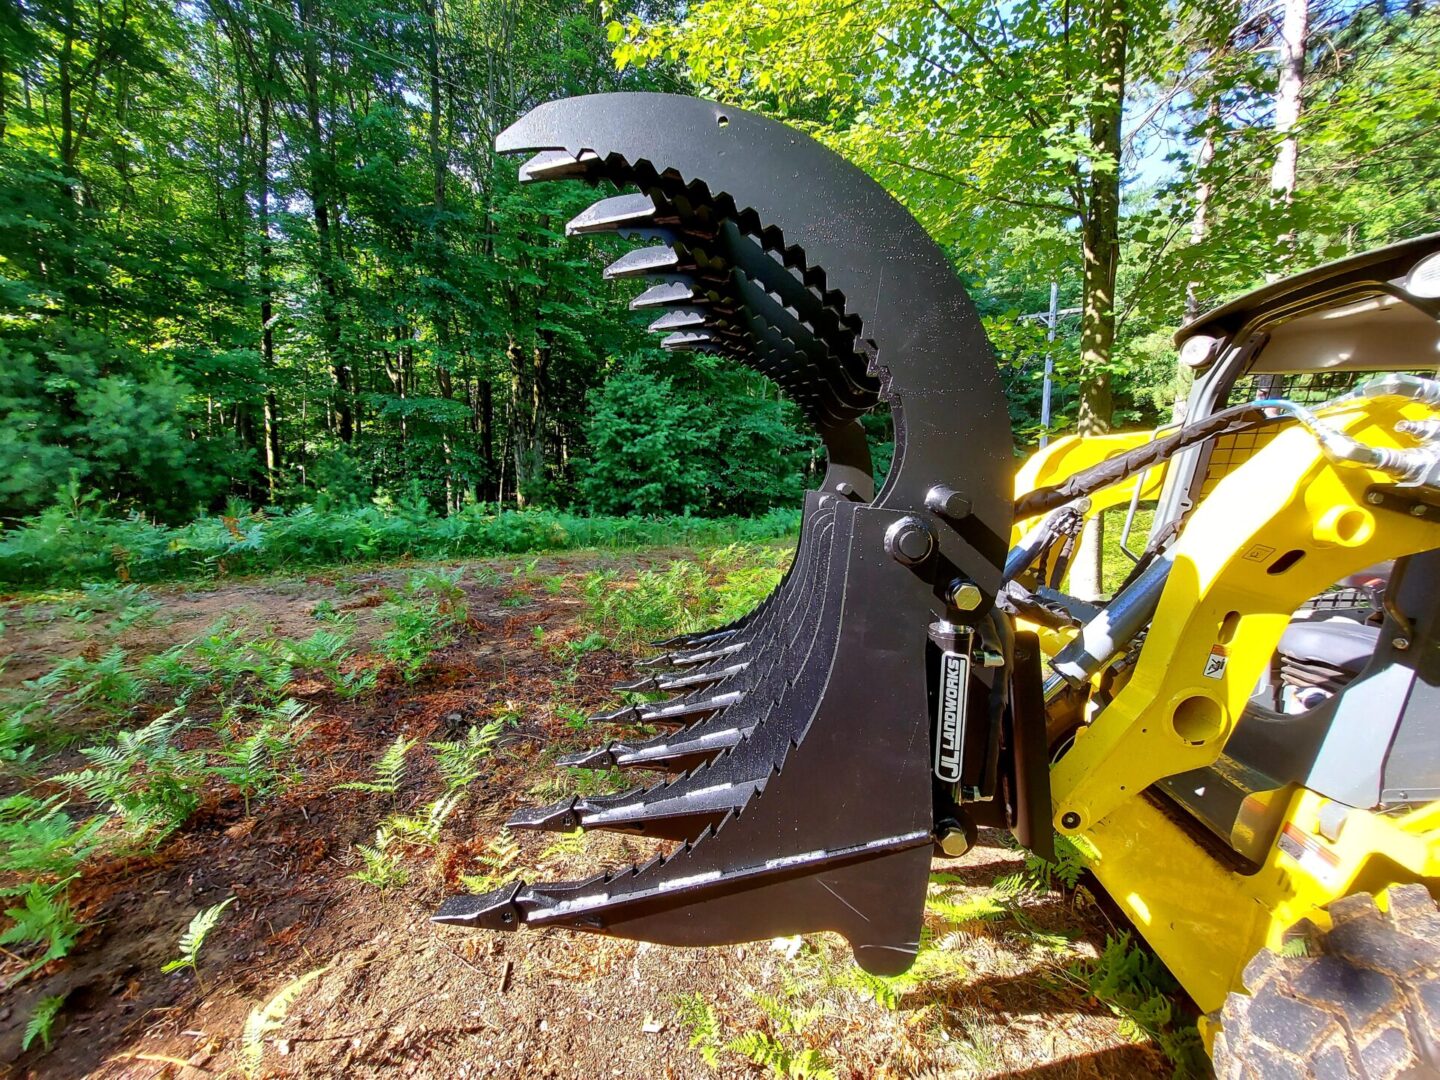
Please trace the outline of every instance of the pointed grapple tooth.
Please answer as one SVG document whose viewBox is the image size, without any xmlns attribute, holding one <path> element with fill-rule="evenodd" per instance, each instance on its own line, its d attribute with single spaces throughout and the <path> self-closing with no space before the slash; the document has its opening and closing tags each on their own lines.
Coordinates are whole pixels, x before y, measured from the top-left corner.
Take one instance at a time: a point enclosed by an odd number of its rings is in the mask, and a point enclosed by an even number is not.
<svg viewBox="0 0 1440 1080">
<path fill-rule="evenodd" d="M 649 324 L 648 329 L 653 332 L 662 332 L 681 331 L 705 327 L 714 317 L 713 313 L 701 308 L 691 307 L 672 311 L 658 318 Z"/>
<path fill-rule="evenodd" d="M 635 667 L 645 671 L 649 668 L 685 668 L 692 667 L 735 654 L 745 647 L 748 642 L 740 641 L 733 641 L 713 648 L 706 648 L 691 652 L 663 652 L 657 657 L 650 657 L 646 660 L 635 660 Z"/>
<path fill-rule="evenodd" d="M 563 767 L 607 770 L 612 767 L 687 771 L 712 759 L 718 754 L 735 747 L 750 729 L 731 725 L 716 728 L 709 724 L 699 725 L 638 743 L 618 741 L 584 752 L 557 758 L 556 764 Z"/>
<path fill-rule="evenodd" d="M 685 281 L 670 281 L 654 285 L 630 301 L 629 306 L 633 311 L 688 303 L 700 298 L 701 294 L 693 284 Z"/>
<path fill-rule="evenodd" d="M 587 717 L 587 723 L 610 723 L 639 722 L 641 711 L 639 706 L 632 704 L 628 704 L 607 713 L 598 713 Z"/>
<path fill-rule="evenodd" d="M 669 649 L 682 645 L 694 646 L 720 640 L 736 633 L 741 626 L 734 625 L 715 629 L 687 634 L 680 634 L 661 640 L 652 641 L 648 643 L 651 647 Z"/>
<path fill-rule="evenodd" d="M 568 800 L 548 806 L 522 808 L 514 812 L 507 822 L 507 828 L 558 831 L 569 831 L 578 827 L 578 814 L 577 807 L 583 800 L 573 797 Z"/>
<path fill-rule="evenodd" d="M 712 759 L 718 754 L 735 747 L 745 735 L 748 729 L 734 726 L 713 728 L 709 725 L 701 725 L 693 730 L 689 729 L 633 747 L 613 743 L 609 748 L 611 761 L 615 766 L 632 768 L 691 769 Z"/>
<path fill-rule="evenodd" d="M 520 182 L 530 182 L 584 178 L 588 177 L 598 164 L 599 158 L 592 152 L 584 151 L 578 157 L 563 151 L 554 150 L 539 152 L 522 164 L 519 170 Z"/>
<path fill-rule="evenodd" d="M 668 677 L 656 677 L 652 679 L 653 689 L 667 692 L 685 689 L 691 689 L 711 685 L 740 674 L 748 668 L 749 661 L 701 670 L 690 674 Z"/>
<path fill-rule="evenodd" d="M 612 688 L 616 692 L 648 692 L 660 689 L 660 680 L 658 675 L 645 675 L 623 683 L 618 683 Z"/>
<path fill-rule="evenodd" d="M 621 743 L 611 743 L 604 746 L 572 754 L 559 756 L 554 760 L 557 766 L 567 768 L 581 768 L 607 770 L 616 765 L 616 755 L 625 744 Z"/>
<path fill-rule="evenodd" d="M 737 691 L 704 698 L 686 699 L 671 704 L 651 705 L 637 708 L 634 721 L 641 724 L 685 724 L 702 717 L 708 716 L 744 700 L 745 692 Z"/>
<path fill-rule="evenodd" d="M 604 268 L 603 275 L 606 280 L 626 279 L 654 274 L 664 274 L 676 271 L 680 265 L 680 257 L 674 249 L 664 244 L 631 250 Z"/>
<path fill-rule="evenodd" d="M 716 647 L 689 652 L 668 652 L 655 657 L 636 661 L 634 665 L 637 669 L 649 669 L 671 667 L 688 667 L 707 663 L 739 652 L 746 647 L 746 642 L 740 641 L 723 644 Z"/>
<path fill-rule="evenodd" d="M 692 351 L 717 347 L 720 343 L 718 338 L 714 333 L 704 330 L 671 333 L 660 341 L 660 346 L 668 351 Z"/>
<path fill-rule="evenodd" d="M 485 894 L 452 896 L 447 899 L 431 920 L 438 924 L 497 930 L 514 930 L 525 920 L 526 912 L 515 903 L 516 897 L 525 887 L 522 882 L 515 882 Z"/>
<path fill-rule="evenodd" d="M 624 194 L 600 200 L 567 223 L 565 231 L 568 236 L 604 234 L 644 228 L 653 228 L 657 210 L 655 203 L 648 195 L 640 194 Z"/>
<path fill-rule="evenodd" d="M 577 807 L 580 827 L 587 830 L 598 829 L 640 834 L 663 840 L 695 840 L 704 830 L 718 825 L 727 817 L 740 811 L 758 791 L 763 790 L 765 780 L 732 784 L 722 784 L 692 791 L 672 792 L 669 785 L 612 799 L 585 800 Z"/>
</svg>

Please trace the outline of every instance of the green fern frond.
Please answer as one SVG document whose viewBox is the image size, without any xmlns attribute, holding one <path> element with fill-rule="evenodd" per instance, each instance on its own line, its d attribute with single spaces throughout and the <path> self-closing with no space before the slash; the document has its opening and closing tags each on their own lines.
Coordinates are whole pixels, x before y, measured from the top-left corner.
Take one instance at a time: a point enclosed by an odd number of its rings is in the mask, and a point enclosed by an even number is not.
<svg viewBox="0 0 1440 1080">
<path fill-rule="evenodd" d="M 428 804 L 422 816 L 393 815 L 386 820 L 385 827 L 392 832 L 409 840 L 431 846 L 438 842 L 444 823 L 456 808 L 463 797 L 463 793 L 451 792 Z"/>
<path fill-rule="evenodd" d="M 496 720 L 483 725 L 471 727 L 463 740 L 429 743 L 429 748 L 435 752 L 437 769 L 450 792 L 466 787 L 479 777 L 481 763 L 491 755 L 495 743 L 503 731 L 504 725 L 502 721 Z"/>
<path fill-rule="evenodd" d="M 198 971 L 197 965 L 200 951 L 208 935 L 218 922 L 223 913 L 237 898 L 233 896 L 218 904 L 201 910 L 193 917 L 178 943 L 179 957 L 166 962 L 161 969 L 163 973 L 170 973 L 187 968 Z"/>
<path fill-rule="evenodd" d="M 241 1054 L 242 1070 L 248 1079 L 258 1075 L 263 1059 L 264 1043 L 267 1036 L 281 1028 L 291 1006 L 307 986 L 328 971 L 328 967 L 310 971 L 284 986 L 263 1006 L 251 1010 L 243 1026 L 241 1040 Z"/>
<path fill-rule="evenodd" d="M 372 781 L 358 781 L 335 785 L 332 791 L 355 791 L 376 794 L 396 794 L 403 780 L 406 766 L 406 756 L 417 740 L 407 739 L 402 735 L 397 735 L 395 740 L 387 749 L 373 768 L 376 779 Z"/>
<path fill-rule="evenodd" d="M 45 1049 L 50 1050 L 52 1043 L 53 1026 L 67 996 L 63 994 L 41 998 L 27 1023 L 22 1038 L 21 1051 L 28 1050 L 37 1038 L 41 1040 Z"/>
<path fill-rule="evenodd" d="M 509 831 L 502 828 L 498 834 L 487 843 L 487 852 L 477 856 L 478 860 L 489 869 L 489 873 L 473 875 L 461 875 L 461 883 L 472 892 L 487 892 L 517 880 L 522 872 L 516 864 L 521 851 L 519 843 Z"/>
<path fill-rule="evenodd" d="M 407 883 L 409 879 L 409 873 L 402 865 L 399 853 L 391 849 L 393 834 L 383 826 L 376 831 L 374 846 L 357 844 L 354 849 L 362 861 L 362 869 L 351 875 L 352 878 L 381 889 L 385 889 Z"/>
</svg>

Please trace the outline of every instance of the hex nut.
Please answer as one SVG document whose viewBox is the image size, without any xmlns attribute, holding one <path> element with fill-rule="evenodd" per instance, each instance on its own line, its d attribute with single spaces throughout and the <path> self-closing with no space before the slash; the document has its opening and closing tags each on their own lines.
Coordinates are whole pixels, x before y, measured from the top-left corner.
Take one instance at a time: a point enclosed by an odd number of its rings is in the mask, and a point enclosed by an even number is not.
<svg viewBox="0 0 1440 1080">
<path fill-rule="evenodd" d="M 946 828 L 941 831 L 937 838 L 937 843 L 943 853 L 950 857 L 959 857 L 965 855 L 970 849 L 972 845 L 964 830 L 960 828 Z"/>
<path fill-rule="evenodd" d="M 925 522 L 914 516 L 906 516 L 893 523 L 887 530 L 884 540 L 884 546 L 887 553 L 903 564 L 914 566 L 926 560 L 934 549 L 934 537 Z"/>
</svg>

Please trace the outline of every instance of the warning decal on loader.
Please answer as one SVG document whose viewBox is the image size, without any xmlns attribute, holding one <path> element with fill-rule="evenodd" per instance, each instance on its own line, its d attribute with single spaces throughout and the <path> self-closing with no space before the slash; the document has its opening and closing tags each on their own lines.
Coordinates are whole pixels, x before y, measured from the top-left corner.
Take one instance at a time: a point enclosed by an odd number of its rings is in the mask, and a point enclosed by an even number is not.
<svg viewBox="0 0 1440 1080">
<path fill-rule="evenodd" d="M 1283 827 L 1278 842 L 1279 848 L 1322 884 L 1332 884 L 1340 863 L 1340 857 L 1288 821 Z"/>
<path fill-rule="evenodd" d="M 1217 644 L 1212 646 L 1204 668 L 1205 677 L 1218 680 L 1223 678 L 1228 662 L 1228 649 L 1223 645 Z"/>
</svg>

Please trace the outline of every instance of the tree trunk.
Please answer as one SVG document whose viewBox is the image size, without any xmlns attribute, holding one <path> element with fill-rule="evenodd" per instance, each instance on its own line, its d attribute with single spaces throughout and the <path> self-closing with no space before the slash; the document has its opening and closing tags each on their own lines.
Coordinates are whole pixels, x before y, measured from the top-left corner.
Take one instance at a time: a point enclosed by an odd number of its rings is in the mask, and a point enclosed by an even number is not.
<svg viewBox="0 0 1440 1080">
<path fill-rule="evenodd" d="M 1190 243 L 1192 247 L 1202 244 L 1208 233 L 1208 221 L 1209 205 L 1213 192 L 1213 186 L 1207 174 L 1215 155 L 1215 128 L 1219 120 L 1219 101 L 1212 98 L 1207 113 L 1209 122 L 1197 154 L 1196 169 L 1197 179 L 1194 211 L 1192 217 L 1190 233 Z M 1198 289 L 1201 283 L 1193 279 L 1187 282 L 1184 321 L 1187 325 L 1200 314 Z"/>
<path fill-rule="evenodd" d="M 493 385 L 482 375 L 477 377 L 480 403 L 479 417 L 481 449 L 486 469 L 485 494 L 487 502 L 493 497 L 498 499 L 498 492 L 494 486 L 496 475 L 496 463 L 494 447 L 494 416 Z"/>
<path fill-rule="evenodd" d="M 1308 35 L 1308 0 L 1284 0 L 1284 11 L 1279 48 L 1277 90 L 1274 102 L 1275 130 L 1280 139 L 1271 175 L 1272 201 L 1288 216 L 1288 209 L 1293 201 L 1297 180 L 1299 143 L 1295 130 L 1300 118 L 1303 102 L 1305 58 Z M 1284 262 L 1293 252 L 1296 237 L 1293 228 L 1289 228 L 1279 239 Z M 1271 280 L 1282 276 L 1278 271 Z"/>
<path fill-rule="evenodd" d="M 273 254 L 270 220 L 270 128 L 272 100 L 268 84 L 272 80 L 267 76 L 267 87 L 261 91 L 259 103 L 259 130 L 257 168 L 257 202 L 259 245 L 258 272 L 259 276 L 261 347 L 265 384 L 263 408 L 264 461 L 269 499 L 273 503 L 277 498 L 278 474 L 281 464 L 281 446 L 277 397 L 275 386 L 274 320 L 274 290 L 271 268 Z M 271 70 L 273 74 L 274 62 L 272 53 Z"/>
<path fill-rule="evenodd" d="M 427 46 L 427 60 L 429 91 L 429 148 L 432 164 L 434 201 L 437 213 L 437 229 L 439 213 L 444 210 L 446 181 L 448 166 L 446 149 L 441 137 L 442 106 L 441 101 L 441 80 L 439 64 L 439 0 L 427 0 L 425 11 L 428 25 Z"/>
<path fill-rule="evenodd" d="M 1109 432 L 1114 408 L 1109 370 L 1115 336 L 1115 287 L 1119 261 L 1120 159 L 1129 23 L 1127 0 L 1100 0 L 1096 10 L 1096 58 L 1099 80 L 1096 97 L 1089 110 L 1090 169 L 1087 184 L 1086 211 L 1082 222 L 1083 292 L 1081 319 L 1080 364 L 1081 381 L 1077 432 L 1083 436 Z M 1085 528 L 1070 574 L 1070 592 L 1083 599 L 1099 598 L 1101 587 L 1101 523 L 1097 515 Z"/>
<path fill-rule="evenodd" d="M 1195 207 L 1192 216 L 1190 232 L 1190 247 L 1195 248 L 1204 242 L 1208 233 L 1208 215 L 1214 187 L 1206 173 L 1214 160 L 1216 145 L 1215 133 L 1220 115 L 1218 98 L 1212 97 L 1207 110 L 1207 127 L 1197 153 Z M 1190 368 L 1176 358 L 1176 390 L 1172 408 L 1172 423 L 1184 422 L 1188 407 L 1188 389 L 1191 384 Z M 1200 315 L 1199 281 L 1193 278 L 1187 282 L 1183 324 L 1192 322 Z"/>
<path fill-rule="evenodd" d="M 339 323 L 339 291 L 335 271 L 338 248 L 331 221 L 331 192 L 325 156 L 325 133 L 321 115 L 319 91 L 319 63 L 313 31 L 308 31 L 304 41 L 302 58 L 307 130 L 307 165 L 309 188 L 317 234 L 318 264 L 317 271 L 322 290 L 321 305 L 325 347 L 334 389 L 333 409 L 335 429 L 341 441 L 348 444 L 354 440 L 355 422 L 350 370 L 341 354 Z M 308 28 L 313 24 L 310 0 L 301 0 L 299 7 L 300 22 Z"/>
</svg>

